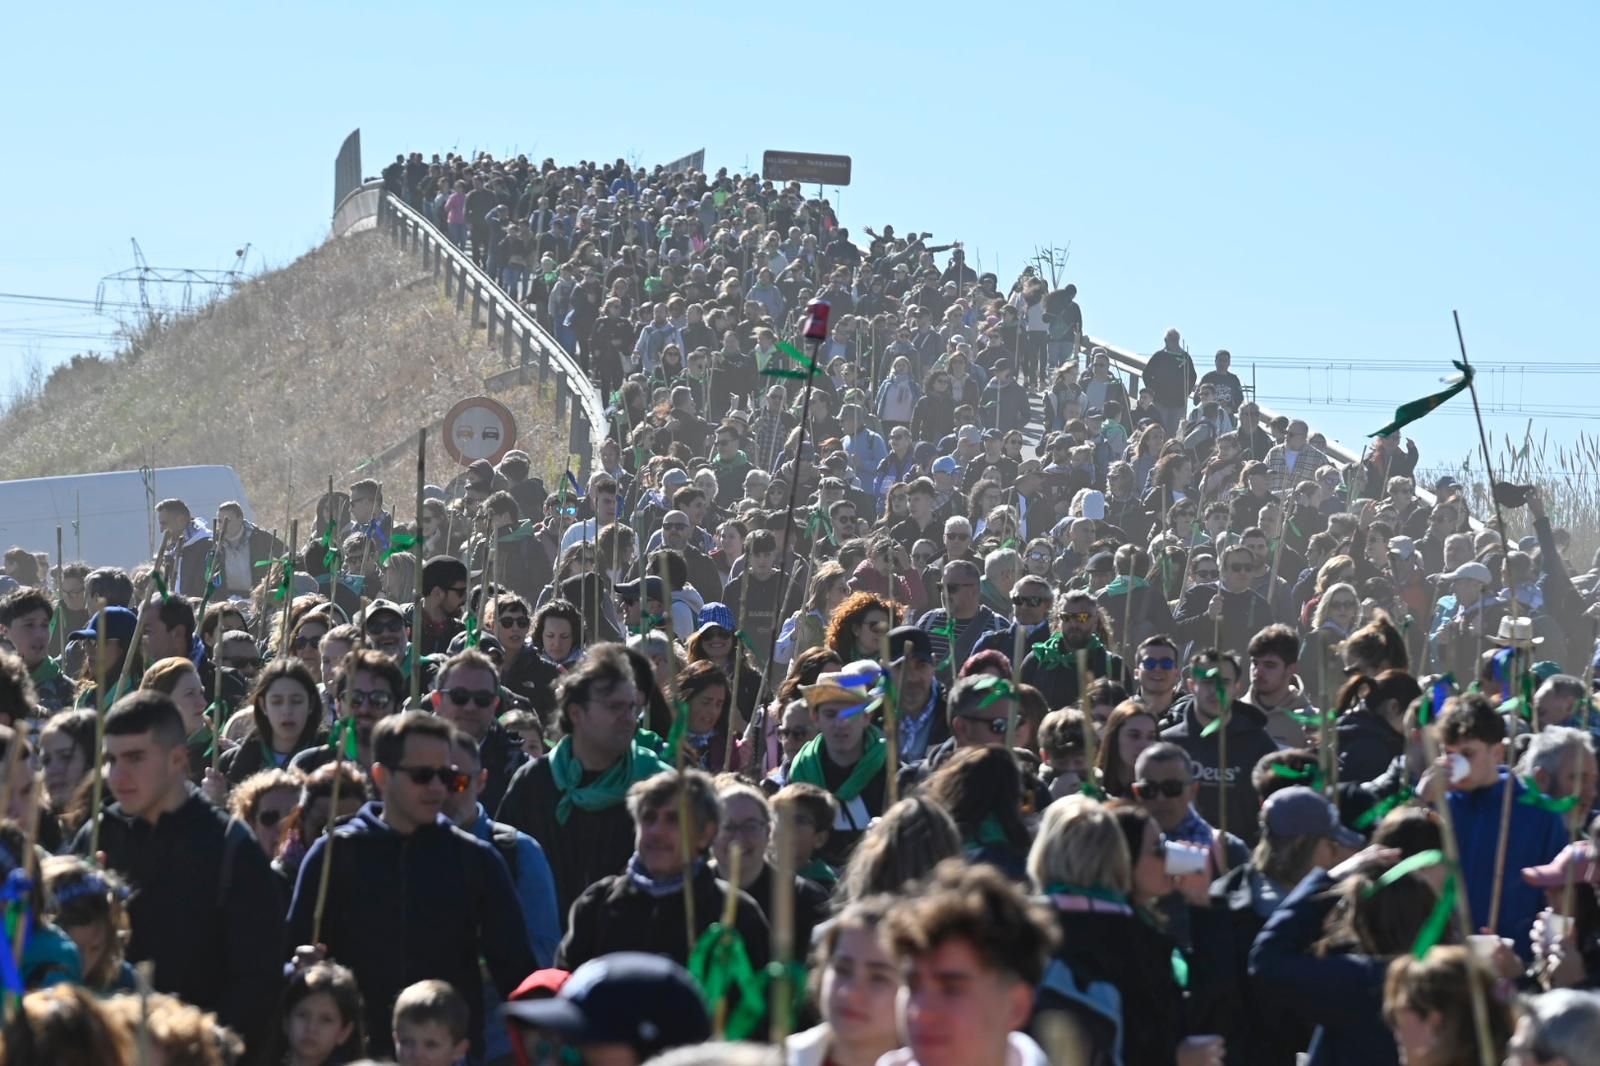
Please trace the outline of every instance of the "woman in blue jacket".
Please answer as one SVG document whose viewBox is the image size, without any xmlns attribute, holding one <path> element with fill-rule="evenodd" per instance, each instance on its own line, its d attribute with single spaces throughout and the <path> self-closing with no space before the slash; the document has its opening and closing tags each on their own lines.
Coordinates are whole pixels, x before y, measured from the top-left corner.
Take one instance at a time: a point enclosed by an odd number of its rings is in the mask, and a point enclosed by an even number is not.
<svg viewBox="0 0 1600 1066">
<path fill-rule="evenodd" d="M 1390 960 L 1410 950 L 1437 898 L 1431 875 L 1442 867 L 1410 873 L 1377 891 L 1370 891 L 1378 878 L 1401 856 L 1397 849 L 1371 846 L 1329 871 L 1313 869 L 1270 917 L 1250 952 L 1249 971 L 1262 1012 L 1284 1011 L 1317 1028 L 1311 1041 L 1309 1066 L 1399 1066 L 1397 1047 L 1382 1014 L 1384 983 Z"/>
</svg>

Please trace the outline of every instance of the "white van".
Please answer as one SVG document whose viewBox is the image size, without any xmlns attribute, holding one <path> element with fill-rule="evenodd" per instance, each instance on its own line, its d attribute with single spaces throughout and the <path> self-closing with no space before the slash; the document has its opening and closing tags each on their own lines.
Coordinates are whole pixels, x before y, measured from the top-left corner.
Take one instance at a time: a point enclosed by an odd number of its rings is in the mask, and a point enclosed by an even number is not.
<svg viewBox="0 0 1600 1066">
<path fill-rule="evenodd" d="M 167 498 L 183 499 L 195 517 L 210 525 L 221 502 L 240 502 L 247 520 L 254 517 L 239 476 L 231 466 L 210 465 L 155 469 L 151 471 L 148 492 L 144 472 L 134 470 L 7 481 L 0 481 L 0 551 L 17 545 L 33 552 L 46 552 L 54 566 L 56 551 L 56 527 L 62 527 L 65 558 L 68 562 L 80 560 L 94 566 L 118 566 L 129 569 L 150 560 L 161 537 L 154 525 L 153 505 Z"/>
</svg>

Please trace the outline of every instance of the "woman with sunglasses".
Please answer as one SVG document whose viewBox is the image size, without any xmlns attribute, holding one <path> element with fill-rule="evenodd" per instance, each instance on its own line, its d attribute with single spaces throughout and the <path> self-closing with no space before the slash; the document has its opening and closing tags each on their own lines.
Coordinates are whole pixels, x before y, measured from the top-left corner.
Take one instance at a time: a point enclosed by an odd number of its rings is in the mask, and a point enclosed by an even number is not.
<svg viewBox="0 0 1600 1066">
<path fill-rule="evenodd" d="M 854 592 L 845 598 L 834 611 L 825 635 L 825 645 L 845 663 L 861 659 L 877 660 L 881 657 L 881 639 L 893 627 L 893 613 L 889 603 L 883 598 L 871 592 Z"/>
<path fill-rule="evenodd" d="M 290 630 L 289 653 L 296 658 L 315 676 L 319 674 L 321 668 L 319 651 L 320 643 L 331 627 L 327 615 L 318 611 L 312 611 L 301 617 Z"/>
<path fill-rule="evenodd" d="M 933 369 L 924 379 L 924 393 L 915 406 L 910 427 L 913 440 L 936 442 L 955 431 L 954 416 L 955 403 L 952 392 L 950 374 L 942 369 Z"/>
<path fill-rule="evenodd" d="M 230 786 L 236 786 L 250 776 L 265 769 L 286 768 L 294 755 L 322 743 L 321 700 L 313 674 L 297 659 L 280 659 L 268 663 L 261 671 L 247 701 L 251 709 L 251 729 L 243 743 L 221 756 L 220 771 Z"/>
<path fill-rule="evenodd" d="M 1133 786 L 1136 777 L 1134 768 L 1139 754 L 1160 739 L 1157 719 L 1143 703 L 1128 699 L 1117 706 L 1106 721 L 1096 753 L 1095 768 L 1101 786 L 1110 797 L 1122 799 L 1134 799 Z M 1168 670 L 1176 665 L 1169 660 Z"/>
<path fill-rule="evenodd" d="M 748 648 L 740 643 L 725 605 L 713 604 L 705 605 L 699 616 L 701 624 L 685 643 L 688 661 L 692 663 L 704 661 L 716 665 L 730 681 L 730 689 L 737 693 L 734 703 L 741 726 L 750 720 L 759 703 L 763 672 Z"/>
<path fill-rule="evenodd" d="M 253 774 L 238 785 L 229 797 L 229 811 L 252 829 L 259 844 L 269 859 L 277 854 L 283 840 L 285 821 L 298 804 L 303 778 L 297 771 L 274 768 Z"/>
<path fill-rule="evenodd" d="M 1055 554 L 1049 538 L 1040 536 L 1034 538 L 1026 544 L 1022 558 L 1024 574 L 1044 578 L 1049 581 L 1052 577 L 1052 570 Z"/>
<path fill-rule="evenodd" d="M 1300 649 L 1298 667 L 1306 695 L 1316 707 L 1330 707 L 1344 682 L 1342 647 L 1353 631 L 1360 617 L 1360 601 L 1354 586 L 1346 581 L 1335 581 L 1323 588 L 1316 597 L 1311 615 L 1311 632 L 1306 635 Z"/>
</svg>

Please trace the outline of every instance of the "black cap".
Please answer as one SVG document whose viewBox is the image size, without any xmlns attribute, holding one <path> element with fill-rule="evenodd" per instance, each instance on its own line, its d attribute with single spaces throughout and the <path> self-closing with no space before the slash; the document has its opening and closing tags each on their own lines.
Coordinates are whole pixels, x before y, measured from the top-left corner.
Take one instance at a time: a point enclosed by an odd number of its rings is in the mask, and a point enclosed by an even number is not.
<svg viewBox="0 0 1600 1066">
<path fill-rule="evenodd" d="M 1085 568 L 1087 572 L 1112 572 L 1114 568 L 1114 558 L 1111 552 L 1098 552 L 1090 557 L 1087 561 Z"/>
<path fill-rule="evenodd" d="M 587 961 L 571 974 L 554 998 L 511 1002 L 501 1008 L 504 1019 L 561 1035 L 569 1043 L 625 1044 L 631 1046 L 642 1061 L 668 1049 L 700 1043 L 711 1038 L 710 1018 L 704 999 L 689 973 L 676 963 L 663 957 L 637 952 L 618 952 Z"/>
<path fill-rule="evenodd" d="M 889 653 L 892 660 L 899 660 L 909 655 L 927 662 L 934 662 L 930 637 L 926 631 L 914 626 L 907 625 L 894 628 L 889 632 Z"/>
<path fill-rule="evenodd" d="M 664 587 L 662 580 L 659 576 L 649 576 L 615 584 L 614 590 L 618 596 L 627 601 L 631 602 L 639 599 L 641 582 L 644 586 L 645 598 L 661 601 L 665 600 Z"/>
</svg>

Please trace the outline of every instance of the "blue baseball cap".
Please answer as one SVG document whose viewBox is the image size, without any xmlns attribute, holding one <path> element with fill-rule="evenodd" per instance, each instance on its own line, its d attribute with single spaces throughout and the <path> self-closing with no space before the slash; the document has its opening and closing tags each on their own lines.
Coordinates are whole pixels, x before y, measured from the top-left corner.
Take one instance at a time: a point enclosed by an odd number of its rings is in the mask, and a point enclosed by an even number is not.
<svg viewBox="0 0 1600 1066">
<path fill-rule="evenodd" d="M 68 640 L 98 640 L 100 636 L 100 627 L 103 618 L 106 629 L 105 638 L 119 640 L 126 644 L 131 641 L 137 625 L 137 613 L 126 607 L 110 606 L 90 617 L 85 628 L 69 633 Z"/>
<path fill-rule="evenodd" d="M 945 455 L 938 458 L 932 463 L 932 472 L 950 475 L 960 474 L 960 466 L 952 456 Z"/>
</svg>

